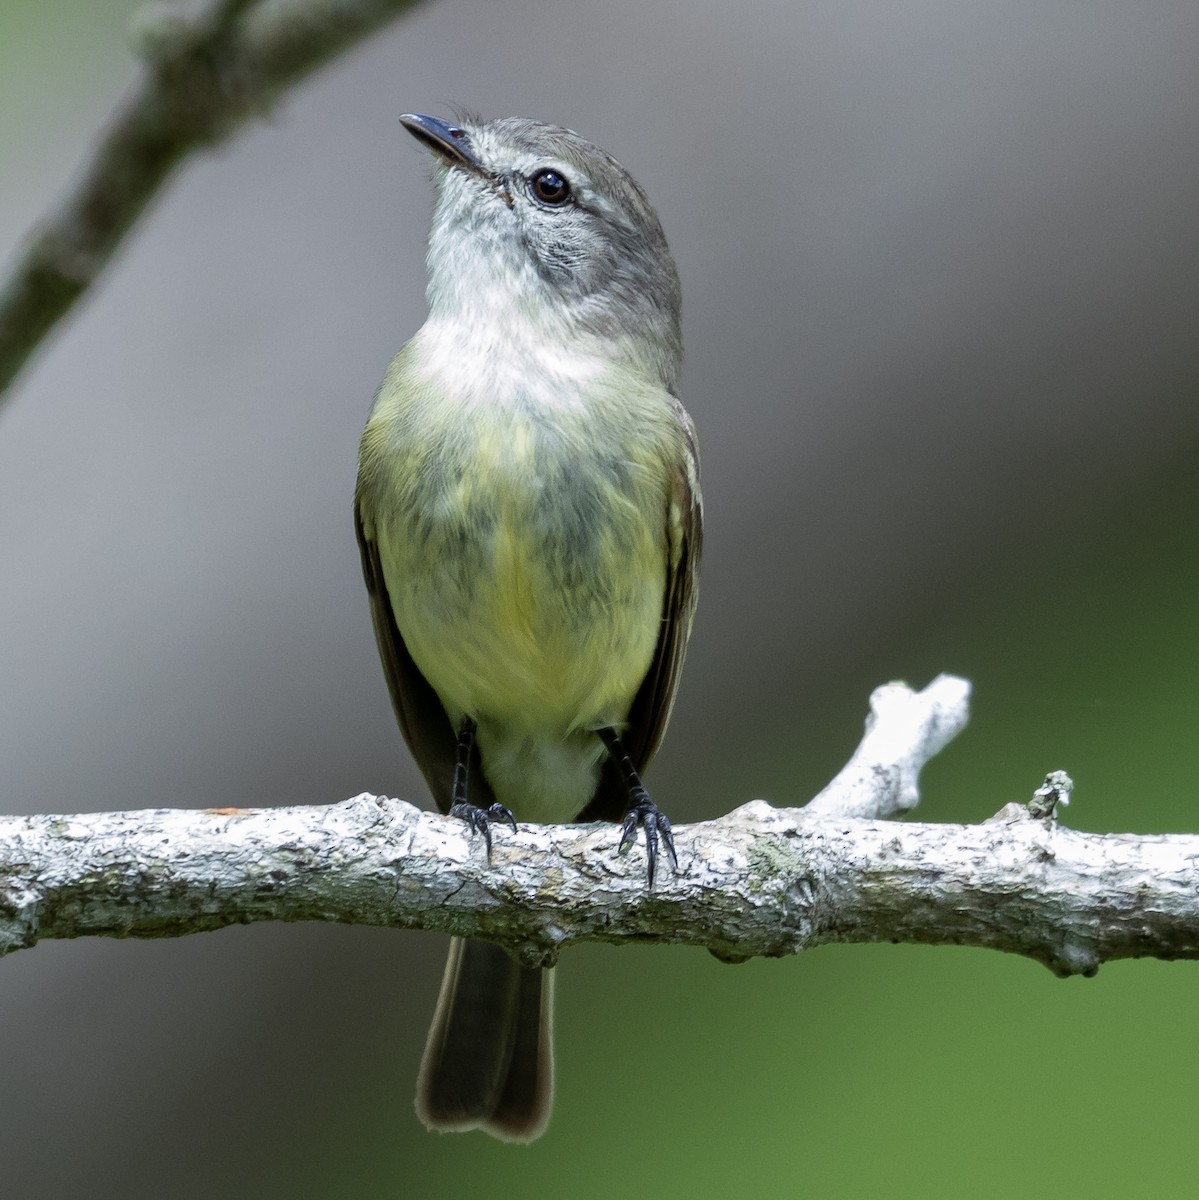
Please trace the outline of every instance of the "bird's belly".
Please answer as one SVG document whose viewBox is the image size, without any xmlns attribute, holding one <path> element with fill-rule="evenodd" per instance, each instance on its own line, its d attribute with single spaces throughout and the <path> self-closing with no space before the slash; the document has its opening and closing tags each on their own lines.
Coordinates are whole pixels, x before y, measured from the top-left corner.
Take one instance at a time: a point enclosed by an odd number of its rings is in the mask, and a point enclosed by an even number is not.
<svg viewBox="0 0 1199 1200">
<path fill-rule="evenodd" d="M 537 479 L 459 480 L 453 495 L 423 509 L 399 534 L 402 543 L 383 559 L 398 566 L 387 582 L 398 626 L 413 659 L 455 719 L 466 713 L 487 724 L 500 724 L 514 735 L 556 737 L 621 723 L 650 665 L 660 630 L 666 570 L 662 507 L 652 518 L 611 482 L 596 475 L 583 484 L 563 473 L 558 490 Z"/>
<path fill-rule="evenodd" d="M 499 718 L 511 726 L 567 732 L 621 723 L 652 659 L 661 612 L 661 581 L 645 579 L 629 586 L 601 613 L 581 596 L 566 594 L 537 594 L 536 572 L 499 565 L 466 593 L 429 584 L 412 588 L 398 620 L 413 659 L 453 715 L 467 713 L 480 719 Z"/>
</svg>

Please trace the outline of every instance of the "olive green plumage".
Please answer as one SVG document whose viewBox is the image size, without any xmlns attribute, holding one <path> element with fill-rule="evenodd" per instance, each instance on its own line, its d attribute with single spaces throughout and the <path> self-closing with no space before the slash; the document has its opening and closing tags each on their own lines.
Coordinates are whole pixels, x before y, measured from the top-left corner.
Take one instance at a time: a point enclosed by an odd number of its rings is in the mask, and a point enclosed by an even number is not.
<svg viewBox="0 0 1199 1200">
<path fill-rule="evenodd" d="M 417 116 L 404 123 L 436 152 L 438 201 L 430 243 L 429 319 L 390 365 L 362 438 L 356 505 L 358 530 L 377 639 L 401 728 L 441 808 L 448 810 L 459 721 L 466 716 L 478 723 L 469 800 L 484 807 L 496 800 L 524 821 L 621 820 L 628 797 L 596 731 L 615 727 L 639 771 L 653 756 L 669 718 L 694 609 L 701 529 L 697 455 L 692 424 L 674 395 L 681 353 L 678 280 L 658 222 L 641 189 L 611 157 L 569 131 L 518 119 L 448 124 Z M 455 943 L 422 1070 L 417 1112 L 432 1128 L 483 1128 L 499 1137 L 528 1140 L 545 1128 L 552 1086 L 549 990 L 540 971 L 523 970 L 494 947 Z"/>
</svg>

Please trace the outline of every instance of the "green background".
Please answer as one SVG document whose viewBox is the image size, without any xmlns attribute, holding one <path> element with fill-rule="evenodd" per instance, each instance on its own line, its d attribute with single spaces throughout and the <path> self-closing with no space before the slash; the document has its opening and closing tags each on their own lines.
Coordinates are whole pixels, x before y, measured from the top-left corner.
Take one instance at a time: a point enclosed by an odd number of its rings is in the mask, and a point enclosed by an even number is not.
<svg viewBox="0 0 1199 1200">
<path fill-rule="evenodd" d="M 611 145 L 650 188 L 681 263 L 689 321 L 686 397 L 703 437 L 709 532 L 703 600 L 687 682 L 653 786 L 676 819 L 712 817 L 758 795 L 783 805 L 814 795 L 854 747 L 875 684 L 958 672 L 975 685 L 970 728 L 926 769 L 919 820 L 978 822 L 1064 768 L 1078 785 L 1064 821 L 1087 831 L 1182 832 L 1199 830 L 1196 319 L 1197 87 L 1186 66 L 1199 29 L 1193 6 L 1149 4 L 1125 21 L 1087 6 L 883 5 L 619 5 L 602 13 L 449 1 L 424 8 L 320 77 L 260 128 L 183 170 L 100 289 L 30 369 L 0 422 L 2 683 L 0 793 L 10 811 L 331 801 L 364 789 L 421 795 L 397 746 L 360 596 L 348 512 L 356 434 L 387 356 L 420 320 L 426 193 L 420 160 L 393 132 L 397 112 L 455 101 L 565 121 Z M 443 951 L 439 938 L 366 929 L 259 926 L 164 943 L 50 943 L 0 964 L 0 1157 L 7 1195 L 60 1197 L 721 1196 L 1113 1196 L 1191 1192 L 1199 1046 L 1195 965 L 1124 961 L 1068 982 L 1023 959 L 967 949 L 843 945 L 734 967 L 678 947 L 580 947 L 558 974 L 558 1103 L 548 1135 L 527 1149 L 423 1133 L 409 1101 Z M 127 1 L 0 0 L 0 228 L 11 245 L 62 185 L 134 70 L 124 42 Z"/>
</svg>

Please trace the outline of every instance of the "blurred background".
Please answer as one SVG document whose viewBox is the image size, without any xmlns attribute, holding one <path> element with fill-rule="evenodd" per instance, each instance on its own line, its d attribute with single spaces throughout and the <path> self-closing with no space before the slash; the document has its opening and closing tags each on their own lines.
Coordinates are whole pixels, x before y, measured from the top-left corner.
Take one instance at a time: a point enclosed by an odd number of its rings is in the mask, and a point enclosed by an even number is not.
<svg viewBox="0 0 1199 1200">
<path fill-rule="evenodd" d="M 541 0 L 442 0 L 420 8 L 292 93 L 266 121 L 181 170 L 92 295 L 27 370 L 0 423 L 0 804 L 10 812 L 331 802 L 365 790 L 424 800 L 393 721 L 370 630 L 350 515 L 357 440 L 377 379 L 424 315 L 424 240 L 432 201 L 425 160 L 396 117 L 455 104 L 566 123 L 616 153 L 652 195 L 683 274 L 688 352 L 683 394 L 702 435 L 708 530 L 700 615 L 673 727 L 649 783 L 675 821 L 710 818 L 754 797 L 799 804 L 820 789 L 856 744 L 873 686 L 953 670 L 975 683 L 973 725 L 927 771 L 920 820 L 979 822 L 1062 767 L 1078 782 L 1067 823 L 1094 831 L 1198 831 L 1199 250 L 1199 8 L 1187 0 L 1138 5 L 631 0 L 566 6 Z M 6 1196 L 49 1198 L 725 1195 L 953 1196 L 1185 1194 L 1192 1186 L 1199 1049 L 1198 966 L 1126 961 L 1064 983 L 1026 960 L 964 949 L 842 946 L 734 967 L 680 947 L 581 947 L 559 970 L 559 1099 L 549 1134 L 529 1149 L 423 1133 L 410 1107 L 416 1068 L 443 961 L 442 938 L 384 930 L 282 925 L 233 929 L 174 941 L 47 943 L 0 963 L 0 1152 Z M 125 45 L 131 0 L 0 0 L 0 246 L 7 251 L 58 192 L 137 69 Z"/>
</svg>

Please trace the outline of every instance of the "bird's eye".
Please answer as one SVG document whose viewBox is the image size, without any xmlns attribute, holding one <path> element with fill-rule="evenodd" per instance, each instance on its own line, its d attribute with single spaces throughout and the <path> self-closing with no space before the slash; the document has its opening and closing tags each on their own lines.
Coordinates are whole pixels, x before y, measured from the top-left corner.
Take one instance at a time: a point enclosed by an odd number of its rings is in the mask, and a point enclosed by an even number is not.
<svg viewBox="0 0 1199 1200">
<path fill-rule="evenodd" d="M 570 198 L 571 190 L 568 181 L 556 171 L 547 168 L 538 171 L 529 179 L 534 196 L 545 205 L 560 206 Z"/>
</svg>

